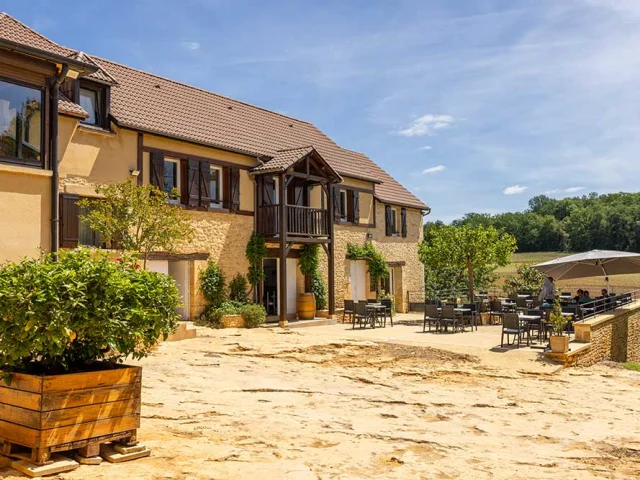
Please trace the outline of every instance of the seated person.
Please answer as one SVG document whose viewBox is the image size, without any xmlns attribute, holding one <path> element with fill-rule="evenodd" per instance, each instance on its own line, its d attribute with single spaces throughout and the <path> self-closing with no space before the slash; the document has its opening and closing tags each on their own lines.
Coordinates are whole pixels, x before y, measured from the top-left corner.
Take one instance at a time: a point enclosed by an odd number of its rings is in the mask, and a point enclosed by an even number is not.
<svg viewBox="0 0 640 480">
<path fill-rule="evenodd" d="M 582 296 L 578 302 L 580 304 L 588 303 L 593 301 L 590 297 L 590 296 L 588 291 L 584 290 Z"/>
<path fill-rule="evenodd" d="M 580 301 L 584 294 L 584 292 L 582 289 L 578 289 L 577 292 L 577 296 L 574 297 L 573 300 L 574 303 L 580 303 Z"/>
<path fill-rule="evenodd" d="M 609 297 L 608 289 L 604 288 L 601 291 L 601 298 Z"/>
</svg>

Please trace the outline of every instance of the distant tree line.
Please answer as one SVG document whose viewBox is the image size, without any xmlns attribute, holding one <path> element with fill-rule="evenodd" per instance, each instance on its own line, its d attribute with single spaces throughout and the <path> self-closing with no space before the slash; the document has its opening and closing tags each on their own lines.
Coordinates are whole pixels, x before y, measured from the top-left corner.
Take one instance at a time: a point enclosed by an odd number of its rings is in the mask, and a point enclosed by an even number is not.
<svg viewBox="0 0 640 480">
<path fill-rule="evenodd" d="M 603 249 L 640 252 L 640 193 L 621 193 L 601 195 L 592 193 L 585 196 L 572 198 L 554 199 L 544 195 L 536 196 L 529 201 L 529 208 L 523 212 L 513 212 L 494 215 L 475 213 L 468 213 L 461 219 L 451 223 L 456 226 L 491 226 L 516 238 L 518 252 L 549 251 L 585 251 L 595 249 Z M 432 229 L 441 227 L 443 222 L 426 222 L 425 227 L 425 238 Z"/>
</svg>

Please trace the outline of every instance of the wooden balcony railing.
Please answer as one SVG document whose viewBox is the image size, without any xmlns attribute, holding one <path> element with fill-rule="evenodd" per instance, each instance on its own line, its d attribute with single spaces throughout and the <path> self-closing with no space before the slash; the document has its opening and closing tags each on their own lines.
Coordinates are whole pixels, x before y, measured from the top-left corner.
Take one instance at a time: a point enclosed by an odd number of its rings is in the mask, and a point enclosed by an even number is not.
<svg viewBox="0 0 640 480">
<path fill-rule="evenodd" d="M 309 207 L 292 205 L 286 205 L 286 214 L 287 235 L 306 237 L 322 237 L 328 235 L 328 213 L 326 209 L 313 208 Z M 279 205 L 267 205 L 259 207 L 257 223 L 258 231 L 266 236 L 274 236 L 279 234 Z"/>
</svg>

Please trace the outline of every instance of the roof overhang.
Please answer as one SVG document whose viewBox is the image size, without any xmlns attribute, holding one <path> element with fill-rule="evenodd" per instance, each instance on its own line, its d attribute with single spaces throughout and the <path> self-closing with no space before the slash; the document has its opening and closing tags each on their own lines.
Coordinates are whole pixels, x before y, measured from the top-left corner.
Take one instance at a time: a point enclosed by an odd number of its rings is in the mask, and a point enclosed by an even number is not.
<svg viewBox="0 0 640 480">
<path fill-rule="evenodd" d="M 82 73 L 94 73 L 98 68 L 90 64 L 78 61 L 63 55 L 56 54 L 5 39 L 0 38 L 0 48 L 24 55 L 29 56 L 58 65 L 67 65 L 72 70 Z"/>
</svg>

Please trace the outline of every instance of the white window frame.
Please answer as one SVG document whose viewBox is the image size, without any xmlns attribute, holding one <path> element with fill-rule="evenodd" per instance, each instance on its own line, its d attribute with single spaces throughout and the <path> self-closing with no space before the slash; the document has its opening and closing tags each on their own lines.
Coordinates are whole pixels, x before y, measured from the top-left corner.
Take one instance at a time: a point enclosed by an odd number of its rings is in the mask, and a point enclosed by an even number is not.
<svg viewBox="0 0 640 480">
<path fill-rule="evenodd" d="M 218 202 L 210 201 L 210 208 L 222 208 L 222 204 L 224 196 L 223 174 L 223 170 L 221 167 L 211 164 L 210 165 L 210 173 L 215 170 L 218 172 L 218 193 L 217 191 Z M 212 192 L 209 193 L 212 195 Z"/>
<path fill-rule="evenodd" d="M 340 221 L 343 222 L 347 222 L 348 210 L 348 195 L 346 190 L 341 189 L 339 193 L 340 195 Z M 343 204 L 344 206 L 344 212 L 343 209 Z"/>
<path fill-rule="evenodd" d="M 180 197 L 182 193 L 180 188 L 181 184 L 181 163 L 180 159 L 169 157 L 164 157 L 164 163 L 171 163 L 176 164 L 176 184 L 175 188 L 177 189 L 178 193 L 178 198 L 170 198 L 168 203 L 176 204 L 180 204 Z M 163 189 L 164 187 L 164 177 L 163 179 Z M 168 191 L 164 193 L 169 193 Z"/>
</svg>

